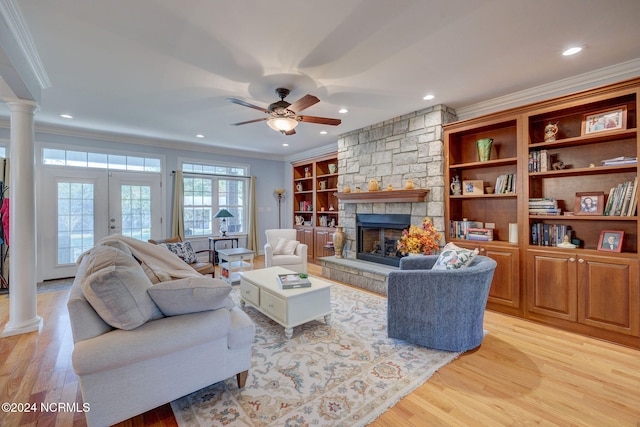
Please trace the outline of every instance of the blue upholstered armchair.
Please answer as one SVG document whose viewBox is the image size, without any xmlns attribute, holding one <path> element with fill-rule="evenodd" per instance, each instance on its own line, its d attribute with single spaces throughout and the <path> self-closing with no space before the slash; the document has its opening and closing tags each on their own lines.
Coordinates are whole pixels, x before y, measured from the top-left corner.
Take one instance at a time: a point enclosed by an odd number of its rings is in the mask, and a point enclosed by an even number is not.
<svg viewBox="0 0 640 427">
<path fill-rule="evenodd" d="M 483 338 L 483 319 L 492 279 L 497 264 L 493 259 L 483 256 L 476 256 L 468 267 L 452 270 L 431 270 L 439 256 L 407 257 L 401 259 L 399 270 L 390 272 L 388 278 L 388 308 L 387 331 L 389 337 L 400 339 L 423 346 L 441 350 L 463 352 L 479 346 Z"/>
</svg>

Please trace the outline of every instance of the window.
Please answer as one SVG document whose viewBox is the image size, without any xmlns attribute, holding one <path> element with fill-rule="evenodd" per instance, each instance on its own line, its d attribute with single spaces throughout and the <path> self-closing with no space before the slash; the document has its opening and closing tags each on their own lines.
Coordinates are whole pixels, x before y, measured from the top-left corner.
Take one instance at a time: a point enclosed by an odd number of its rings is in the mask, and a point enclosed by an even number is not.
<svg viewBox="0 0 640 427">
<path fill-rule="evenodd" d="M 226 209 L 234 216 L 227 219 L 228 233 L 246 233 L 248 197 L 248 181 L 246 177 L 248 173 L 248 168 L 244 166 L 212 165 L 188 163 L 184 163 L 182 168 L 184 175 L 184 219 L 185 235 L 190 236 L 218 235 L 219 230 L 219 219 L 213 218 L 220 208 Z"/>
<path fill-rule="evenodd" d="M 152 172 L 161 172 L 161 160 L 157 158 L 150 158 L 89 152 L 59 149 L 43 148 L 42 164 L 58 166 L 68 166 L 98 168 L 117 170 Z"/>
</svg>

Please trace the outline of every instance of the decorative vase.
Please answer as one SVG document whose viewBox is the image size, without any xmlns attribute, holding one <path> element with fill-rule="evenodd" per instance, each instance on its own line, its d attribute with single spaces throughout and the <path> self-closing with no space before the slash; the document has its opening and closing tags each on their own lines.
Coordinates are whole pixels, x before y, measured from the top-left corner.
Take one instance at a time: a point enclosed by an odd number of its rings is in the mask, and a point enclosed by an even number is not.
<svg viewBox="0 0 640 427">
<path fill-rule="evenodd" d="M 349 186 L 345 186 L 344 188 L 343 186 L 343 192 L 345 193 L 349 193 L 351 192 L 351 188 Z"/>
<path fill-rule="evenodd" d="M 371 179 L 368 184 L 368 190 L 371 191 L 378 191 L 379 189 L 379 184 L 377 180 L 375 179 Z"/>
<path fill-rule="evenodd" d="M 479 162 L 485 162 L 489 160 L 493 139 L 491 138 L 484 138 L 476 141 L 477 148 L 478 152 Z"/>
<path fill-rule="evenodd" d="M 333 234 L 333 241 L 335 253 L 335 258 L 343 258 L 343 251 L 345 243 L 345 234 L 343 230 L 343 226 L 337 226 L 336 230 Z"/>
<path fill-rule="evenodd" d="M 414 184 L 411 178 L 408 178 L 405 185 L 405 189 L 409 190 L 414 189 Z"/>
<path fill-rule="evenodd" d="M 328 164 L 329 173 L 331 174 L 335 174 L 337 171 L 337 165 L 332 163 L 330 164 Z"/>
<path fill-rule="evenodd" d="M 453 195 L 461 195 L 462 193 L 462 188 L 461 183 L 458 176 L 455 176 L 452 180 L 450 187 Z"/>
</svg>

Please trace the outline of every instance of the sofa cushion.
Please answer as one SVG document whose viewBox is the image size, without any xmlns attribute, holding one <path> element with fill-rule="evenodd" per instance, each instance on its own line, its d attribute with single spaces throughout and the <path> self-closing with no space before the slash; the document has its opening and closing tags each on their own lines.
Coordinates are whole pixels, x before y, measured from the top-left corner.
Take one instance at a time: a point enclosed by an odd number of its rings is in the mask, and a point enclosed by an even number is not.
<svg viewBox="0 0 640 427">
<path fill-rule="evenodd" d="M 186 241 L 187 242 L 171 243 L 163 243 L 160 245 L 165 247 L 189 264 L 197 262 L 197 256 L 190 242 Z"/>
<path fill-rule="evenodd" d="M 209 310 L 214 310 L 226 306 L 226 298 L 232 289 L 230 285 L 219 279 L 215 279 L 203 277 L 201 278 L 187 278 L 163 282 L 149 288 L 147 292 L 165 316 L 173 316 Z"/>
<path fill-rule="evenodd" d="M 87 261 L 88 267 L 86 271 L 87 275 L 82 278 L 81 286 L 83 295 L 102 319 L 108 324 L 118 329 L 132 330 L 150 320 L 161 318 L 162 314 L 146 291 L 152 284 L 145 274 L 142 268 L 133 257 L 111 246 L 102 246 L 93 250 L 87 256 L 91 258 Z"/>
<path fill-rule="evenodd" d="M 273 253 L 275 255 L 293 255 L 296 249 L 299 244 L 299 241 L 291 240 L 282 237 L 278 239 L 278 240 L 274 248 Z"/>
<path fill-rule="evenodd" d="M 471 250 L 459 247 L 452 243 L 447 243 L 443 248 L 437 260 L 432 269 L 435 270 L 446 270 L 462 268 L 468 266 L 478 254 L 478 249 Z"/>
</svg>

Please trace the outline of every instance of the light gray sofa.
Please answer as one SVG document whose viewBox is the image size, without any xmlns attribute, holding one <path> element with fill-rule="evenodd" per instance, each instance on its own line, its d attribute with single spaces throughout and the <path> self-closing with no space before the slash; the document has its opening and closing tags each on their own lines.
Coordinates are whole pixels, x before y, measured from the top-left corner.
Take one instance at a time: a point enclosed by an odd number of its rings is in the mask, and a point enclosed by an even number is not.
<svg viewBox="0 0 640 427">
<path fill-rule="evenodd" d="M 227 293 L 223 286 L 229 286 L 220 280 L 200 276 L 165 281 L 152 286 L 143 280 L 148 277 L 129 251 L 112 248 L 97 247 L 83 255 L 67 303 L 74 341 L 72 363 L 79 380 L 84 402 L 90 405 L 90 411 L 85 413 L 88 426 L 110 426 L 212 384 L 236 375 L 238 386 L 243 387 L 251 364 L 251 347 L 253 342 L 255 328 L 251 319 L 226 296 Z M 214 309 L 207 309 L 199 292 L 208 292 L 211 288 L 226 292 L 220 301 L 220 295 Z M 105 280 L 116 281 L 118 291 L 111 295 L 102 295 L 102 300 L 96 302 L 92 289 L 99 292 L 104 289 Z M 120 310 L 114 304 L 126 305 L 121 302 L 122 293 L 130 292 L 136 301 Z M 186 295 L 191 299 L 192 313 L 178 314 L 185 310 L 178 300 Z M 112 310 L 119 321 L 100 314 L 106 309 Z M 155 299 L 149 299 L 150 291 L 147 288 L 155 289 L 161 296 Z M 162 311 L 153 301 L 164 298 Z M 173 300 L 176 300 L 176 313 L 171 313 Z M 182 293 L 176 297 L 174 286 Z M 116 328 L 111 323 L 122 321 Z M 121 321 L 124 312 L 129 311 Z"/>
<path fill-rule="evenodd" d="M 388 280 L 388 307 L 387 332 L 389 337 L 400 339 L 423 346 L 441 350 L 461 352 L 478 347 L 483 339 L 483 319 L 492 279 L 497 264 L 495 260 L 484 256 L 476 256 L 468 267 L 451 270 L 431 270 L 439 256 L 432 255 L 420 257 L 405 257 L 400 260 L 400 269 L 389 273 Z"/>
</svg>

